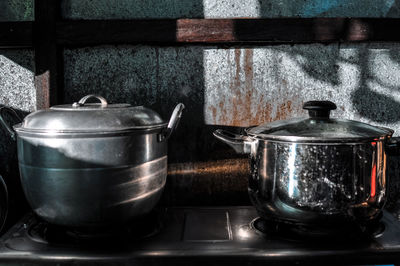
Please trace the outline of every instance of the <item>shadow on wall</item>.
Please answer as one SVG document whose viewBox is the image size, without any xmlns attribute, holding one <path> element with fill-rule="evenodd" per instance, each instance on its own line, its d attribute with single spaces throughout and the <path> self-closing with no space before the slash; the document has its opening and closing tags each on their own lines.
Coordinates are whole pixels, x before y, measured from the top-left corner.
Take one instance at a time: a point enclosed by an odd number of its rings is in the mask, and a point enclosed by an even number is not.
<svg viewBox="0 0 400 266">
<path fill-rule="evenodd" d="M 393 48 L 392 44 L 387 47 L 380 45 L 377 48 L 370 44 L 366 49 L 359 50 L 358 55 L 358 65 L 361 71 L 360 86 L 352 93 L 352 99 L 354 107 L 361 116 L 376 122 L 387 122 L 391 123 L 400 121 L 400 117 L 399 113 L 400 107 L 400 84 L 398 76 L 400 69 L 400 48 Z M 387 50 L 382 52 L 381 48 Z"/>
<path fill-rule="evenodd" d="M 8 200 L 9 208 L 5 226 L 2 230 L 7 230 L 12 225 L 26 212 L 28 208 L 22 189 L 20 180 L 16 141 L 12 139 L 8 132 L 0 122 L 0 174 L 5 182 L 8 192 Z M 6 114 L 5 114 L 4 118 L 9 125 L 13 125 L 19 123 L 19 120 Z M 27 112 L 13 108 L 21 118 L 28 114 Z M 0 104 L 0 108 L 4 106 Z"/>
<path fill-rule="evenodd" d="M 313 0 L 295 1 L 287 0 L 258 0 L 260 8 L 260 17 L 301 17 L 305 18 L 320 17 L 399 17 L 400 13 L 398 0 L 383 0 L 379 1 L 373 0 L 360 1 L 356 0 L 331 0 L 329 1 Z"/>
<path fill-rule="evenodd" d="M 164 18 L 203 18 L 203 4 L 202 0 L 184 0 L 149 0 L 145 1 L 139 0 L 99 0 L 95 1 L 89 0 L 64 0 L 61 2 L 63 17 L 70 19 L 133 19 L 147 18 L 151 19 Z"/>
<path fill-rule="evenodd" d="M 0 50 L 0 107 L 5 106 L 11 107 L 22 117 L 26 116 L 28 112 L 35 109 L 35 89 L 33 83 L 34 62 L 33 57 L 33 52 L 28 50 L 18 50 L 9 49 L 5 50 Z M 9 205 L 12 206 L 9 211 L 6 228 L 14 223 L 27 210 L 27 206 L 20 183 L 20 179 L 17 155 L 17 146 L 15 141 L 11 139 L 8 133 L 0 123 L 0 174 L 4 179 L 7 185 L 9 194 Z M 6 115 L 6 119 L 11 126 L 20 122 L 13 117 Z"/>
<path fill-rule="evenodd" d="M 326 98 L 336 102 L 341 108 L 341 115 L 353 119 L 359 117 L 372 122 L 392 125 L 400 121 L 399 111 L 400 107 L 400 47 L 395 44 L 372 44 L 316 45 L 304 45 L 290 46 L 284 45 L 267 47 L 274 61 L 272 74 L 277 80 L 274 84 L 279 88 L 277 93 L 284 97 L 288 97 L 301 91 L 301 97 L 297 99 L 297 103 L 291 103 L 300 105 L 302 101 Z M 285 89 L 285 93 L 280 90 Z"/>
<path fill-rule="evenodd" d="M 0 1 L 0 21 L 32 21 L 34 18 L 34 0 L 4 0 Z"/>
</svg>

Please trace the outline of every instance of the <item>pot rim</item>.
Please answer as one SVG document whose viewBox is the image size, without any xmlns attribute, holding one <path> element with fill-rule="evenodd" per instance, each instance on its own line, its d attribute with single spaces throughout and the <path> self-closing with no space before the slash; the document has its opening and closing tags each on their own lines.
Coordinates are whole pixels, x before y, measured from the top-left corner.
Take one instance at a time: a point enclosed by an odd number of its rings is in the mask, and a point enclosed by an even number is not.
<svg viewBox="0 0 400 266">
<path fill-rule="evenodd" d="M 263 134 L 259 134 L 249 133 L 249 130 L 254 127 L 249 127 L 244 129 L 245 134 L 249 137 L 254 139 L 261 140 L 277 142 L 292 143 L 297 143 L 308 144 L 306 143 L 323 145 L 328 144 L 332 145 L 337 144 L 350 144 L 348 145 L 367 143 L 376 141 L 380 141 L 391 138 L 394 132 L 392 129 L 384 127 L 377 127 L 384 130 L 388 132 L 387 134 L 377 136 L 373 137 L 351 137 L 333 138 L 325 139 L 321 137 L 315 137 L 293 136 L 283 136 Z"/>
<path fill-rule="evenodd" d="M 167 123 L 149 126 L 143 126 L 139 127 L 116 130 L 115 129 L 94 131 L 92 130 L 81 131 L 71 130 L 53 130 L 55 131 L 47 130 L 41 130 L 27 129 L 23 127 L 21 123 L 20 123 L 13 126 L 14 130 L 16 131 L 18 136 L 25 136 L 36 137 L 34 136 L 43 137 L 80 137 L 78 138 L 87 137 L 112 136 L 126 135 L 133 134 L 150 133 L 157 132 L 161 131 L 167 127 Z"/>
</svg>

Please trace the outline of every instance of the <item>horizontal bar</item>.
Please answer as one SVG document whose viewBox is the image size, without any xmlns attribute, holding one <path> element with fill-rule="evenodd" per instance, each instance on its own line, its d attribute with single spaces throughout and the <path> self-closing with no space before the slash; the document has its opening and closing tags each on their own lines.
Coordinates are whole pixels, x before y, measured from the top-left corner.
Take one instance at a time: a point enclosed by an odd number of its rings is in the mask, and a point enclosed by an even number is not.
<svg viewBox="0 0 400 266">
<path fill-rule="evenodd" d="M 306 43 L 321 42 L 325 43 L 334 42 L 396 42 L 400 41 L 398 30 L 400 26 L 400 19 L 384 18 L 281 18 L 277 19 L 185 19 L 133 20 L 67 21 L 57 22 L 57 44 L 74 46 L 108 44 L 141 43 L 177 44 L 202 43 Z"/>
<path fill-rule="evenodd" d="M 33 47 L 33 22 L 20 21 L 22 22 L 0 22 L 0 48 L 19 47 Z"/>
<path fill-rule="evenodd" d="M 104 20 L 96 21 L 92 20 L 64 21 L 57 22 L 56 38 L 57 43 L 61 45 L 80 46 L 88 45 L 142 43 L 170 44 L 209 43 L 305 43 L 322 42 L 326 43 L 333 42 L 400 42 L 400 35 L 397 31 L 400 26 L 400 19 L 392 18 L 281 18 L 277 19 L 179 19 L 135 20 Z M 0 22 L 0 47 L 31 47 L 33 42 L 33 22 Z"/>
</svg>

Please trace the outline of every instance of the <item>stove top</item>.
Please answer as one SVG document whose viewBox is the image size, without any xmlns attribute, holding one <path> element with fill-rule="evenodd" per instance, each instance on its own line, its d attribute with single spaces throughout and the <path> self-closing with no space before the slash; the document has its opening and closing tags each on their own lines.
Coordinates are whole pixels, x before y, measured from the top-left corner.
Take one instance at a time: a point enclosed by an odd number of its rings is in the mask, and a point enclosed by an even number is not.
<svg viewBox="0 0 400 266">
<path fill-rule="evenodd" d="M 121 231 L 127 234 L 109 234 L 105 232 L 101 234 L 56 228 L 38 220 L 34 215 L 28 214 L 5 234 L 0 238 L 0 263 L 23 263 L 44 264 L 65 263 L 69 264 L 134 263 L 138 265 L 191 265 L 218 264 L 241 265 L 250 261 L 252 265 L 265 263 L 310 264 L 369 264 L 393 264 L 400 263 L 400 223 L 389 213 L 385 212 L 382 219 L 373 229 L 361 232 L 344 231 L 344 235 L 310 237 L 305 234 L 294 234 L 291 228 L 275 224 L 259 219 L 253 206 L 243 207 L 221 207 L 171 208 L 166 211 L 160 224 L 156 222 L 138 222 Z"/>
</svg>

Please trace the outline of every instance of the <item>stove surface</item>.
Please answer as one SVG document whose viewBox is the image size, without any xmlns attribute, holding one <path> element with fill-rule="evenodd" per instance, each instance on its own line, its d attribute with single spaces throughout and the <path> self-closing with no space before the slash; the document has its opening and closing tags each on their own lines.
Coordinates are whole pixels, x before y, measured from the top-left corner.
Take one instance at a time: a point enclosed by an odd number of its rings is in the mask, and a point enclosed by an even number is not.
<svg viewBox="0 0 400 266">
<path fill-rule="evenodd" d="M 249 206 L 244 207 L 222 207 L 170 208 L 165 213 L 162 226 L 156 232 L 148 230 L 139 235 L 135 234 L 113 238 L 104 237 L 93 239 L 81 239 L 69 234 L 53 232 L 51 237 L 42 237 L 48 233 L 45 225 L 40 228 L 40 222 L 30 213 L 0 238 L 0 263 L 67 264 L 128 263 L 151 265 L 191 265 L 217 264 L 242 265 L 251 261 L 251 265 L 268 263 L 295 264 L 392 264 L 400 263 L 400 223 L 389 213 L 385 212 L 377 234 L 351 234 L 341 237 L 291 237 L 291 234 L 277 234 L 268 229 L 261 233 L 254 226 L 257 216 L 255 209 Z M 261 226 L 271 226 L 267 223 Z"/>
</svg>

